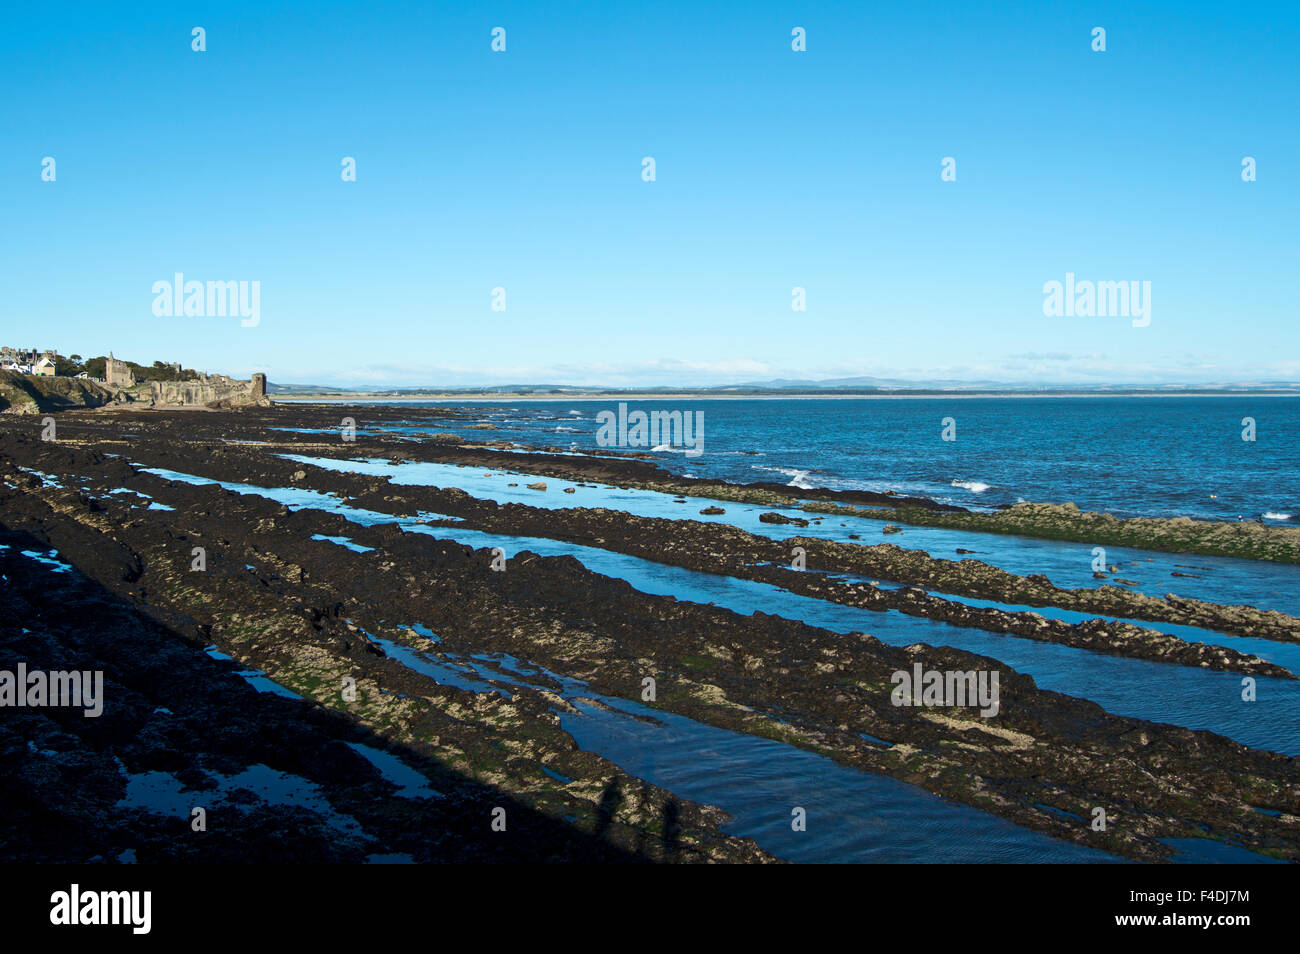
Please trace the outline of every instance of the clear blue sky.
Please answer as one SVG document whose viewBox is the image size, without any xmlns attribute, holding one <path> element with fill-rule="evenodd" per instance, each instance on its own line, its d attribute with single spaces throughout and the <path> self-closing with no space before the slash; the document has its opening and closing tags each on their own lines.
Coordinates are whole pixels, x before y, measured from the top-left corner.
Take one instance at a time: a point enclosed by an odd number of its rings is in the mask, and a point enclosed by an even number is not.
<svg viewBox="0 0 1300 954">
<path fill-rule="evenodd" d="M 238 374 L 266 370 L 272 381 L 347 384 L 703 384 L 785 377 L 851 376 L 1062 381 L 1300 380 L 1300 4 L 1292 3 L 651 3 L 275 3 L 5 4 L 0 15 L 0 343 L 183 363 Z M 245 329 L 234 318 L 154 317 L 152 285 L 180 271 L 189 279 L 261 281 L 261 324 Z M 1081 279 L 1151 281 L 1153 320 L 1043 317 L 1043 284 L 1070 271 Z M 792 286 L 807 288 L 807 313 L 790 310 Z M 792 27 L 806 27 L 808 52 L 790 51 Z M 357 158 L 357 182 L 340 181 L 342 157 Z M 1257 158 L 1258 182 L 1241 181 L 1242 157 Z M 957 159 L 957 182 L 940 181 L 940 160 Z M 657 182 L 641 181 L 641 157 L 656 158 Z M 191 51 L 192 27 L 207 29 L 207 52 Z M 507 29 L 506 53 L 489 49 L 494 26 Z M 1092 27 L 1106 28 L 1107 52 L 1092 52 Z M 44 156 L 56 158 L 57 181 L 40 180 Z M 506 288 L 506 312 L 490 309 L 495 286 Z"/>
</svg>

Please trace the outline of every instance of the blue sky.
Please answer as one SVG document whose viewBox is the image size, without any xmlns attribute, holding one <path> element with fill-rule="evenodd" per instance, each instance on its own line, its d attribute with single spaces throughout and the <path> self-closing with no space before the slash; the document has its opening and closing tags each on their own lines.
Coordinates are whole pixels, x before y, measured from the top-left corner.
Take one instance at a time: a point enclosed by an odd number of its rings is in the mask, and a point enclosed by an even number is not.
<svg viewBox="0 0 1300 954">
<path fill-rule="evenodd" d="M 828 3 L 490 3 L 187 3 L 6 5 L 0 16 L 0 343 L 156 359 L 287 383 L 454 385 L 490 383 L 684 384 L 869 375 L 887 378 L 1122 383 L 1300 380 L 1300 188 L 1300 4 Z M 179 272 L 189 280 L 260 281 L 260 323 L 250 328 L 229 317 L 155 317 L 152 285 Z M 1043 316 L 1043 285 L 1070 272 L 1089 281 L 1151 281 L 1151 320 Z M 342 157 L 356 158 L 357 182 L 340 181 Z M 807 52 L 790 50 L 792 27 L 807 29 Z M 1256 158 L 1258 181 L 1241 181 L 1242 157 Z M 941 159 L 956 158 L 957 181 L 941 182 Z M 192 27 L 206 29 L 207 52 L 191 51 Z M 791 311 L 793 287 L 806 288 L 807 312 Z M 504 54 L 489 48 L 495 26 L 507 29 Z M 655 157 L 657 181 L 642 181 L 642 157 Z M 1095 26 L 1106 28 L 1106 53 L 1091 50 Z M 43 157 L 56 159 L 56 181 L 41 181 Z M 493 288 L 506 289 L 506 311 L 491 310 Z"/>
</svg>

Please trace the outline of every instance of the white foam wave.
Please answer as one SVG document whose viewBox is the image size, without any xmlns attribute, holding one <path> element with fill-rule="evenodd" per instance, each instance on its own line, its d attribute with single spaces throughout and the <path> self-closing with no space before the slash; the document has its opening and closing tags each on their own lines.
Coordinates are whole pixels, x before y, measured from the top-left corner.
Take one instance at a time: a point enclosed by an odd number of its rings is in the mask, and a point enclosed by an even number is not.
<svg viewBox="0 0 1300 954">
<path fill-rule="evenodd" d="M 770 467 L 759 465 L 753 465 L 754 469 L 777 473 L 790 478 L 786 486 L 802 489 L 812 489 L 815 485 L 807 480 L 811 471 L 793 468 L 777 467 Z"/>
<path fill-rule="evenodd" d="M 987 491 L 993 485 L 979 481 L 967 481 L 951 480 L 951 486 L 965 489 L 977 494 Z"/>
</svg>

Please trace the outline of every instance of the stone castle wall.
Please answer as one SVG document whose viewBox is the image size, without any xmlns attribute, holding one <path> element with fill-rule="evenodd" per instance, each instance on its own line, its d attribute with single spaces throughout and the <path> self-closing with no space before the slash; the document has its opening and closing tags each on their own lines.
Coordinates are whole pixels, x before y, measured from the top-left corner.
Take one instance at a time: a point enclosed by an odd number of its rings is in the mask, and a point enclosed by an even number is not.
<svg viewBox="0 0 1300 954">
<path fill-rule="evenodd" d="M 204 375 L 198 381 L 151 382 L 153 405 L 182 406 L 232 405 L 269 404 L 266 394 L 266 379 L 264 374 L 253 374 L 250 381 L 240 381 L 221 375 Z"/>
<path fill-rule="evenodd" d="M 110 354 L 105 363 L 105 383 L 111 387 L 131 388 L 135 386 L 136 380 L 133 371 L 126 363 L 117 360 Z"/>
</svg>

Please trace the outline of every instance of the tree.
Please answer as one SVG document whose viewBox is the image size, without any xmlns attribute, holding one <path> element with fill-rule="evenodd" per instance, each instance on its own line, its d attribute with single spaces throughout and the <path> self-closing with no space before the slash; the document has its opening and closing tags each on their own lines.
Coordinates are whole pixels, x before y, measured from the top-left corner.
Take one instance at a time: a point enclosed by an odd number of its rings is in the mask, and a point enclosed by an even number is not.
<svg viewBox="0 0 1300 954">
<path fill-rule="evenodd" d="M 72 377 L 82 372 L 84 369 L 78 360 L 65 358 L 56 354 L 54 358 L 55 368 L 55 372 L 56 376 Z"/>
</svg>

